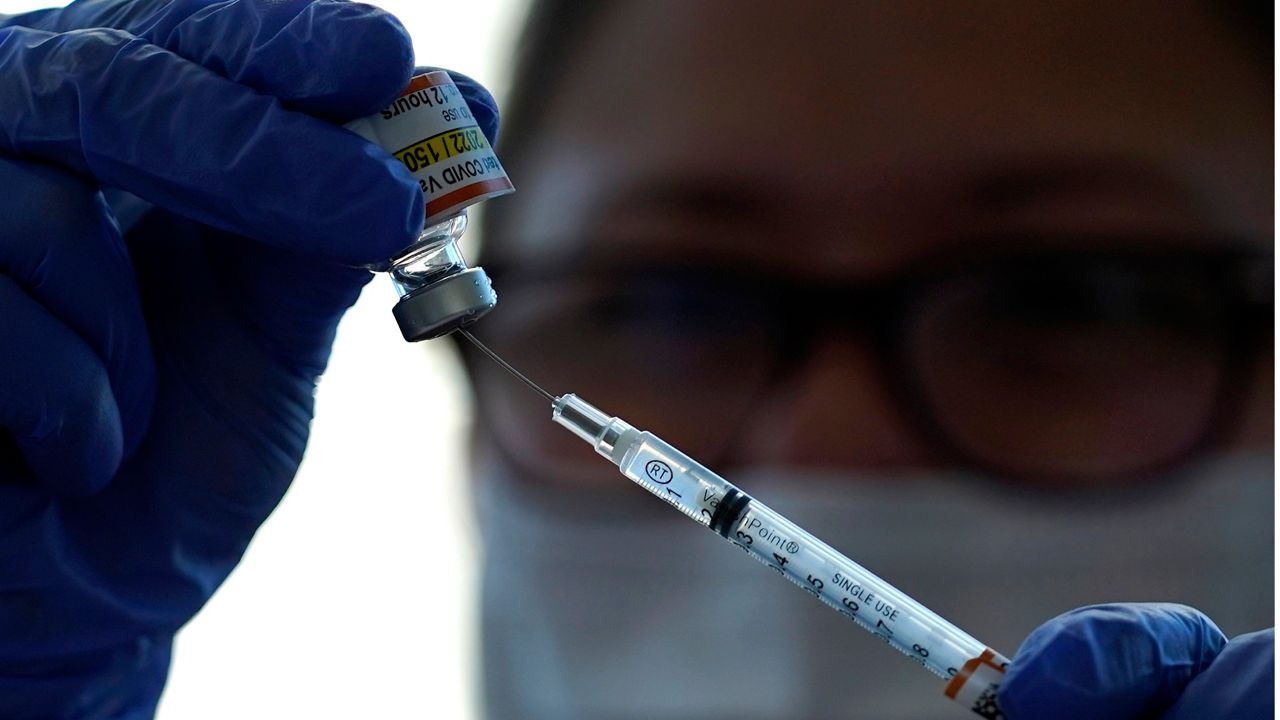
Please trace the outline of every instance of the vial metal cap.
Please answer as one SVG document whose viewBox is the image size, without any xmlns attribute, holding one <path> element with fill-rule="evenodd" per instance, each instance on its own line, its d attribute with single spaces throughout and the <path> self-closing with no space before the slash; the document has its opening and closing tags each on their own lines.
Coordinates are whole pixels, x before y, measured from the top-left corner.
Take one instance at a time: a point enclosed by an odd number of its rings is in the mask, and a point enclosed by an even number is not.
<svg viewBox="0 0 1280 720">
<path fill-rule="evenodd" d="M 436 338 L 472 324 L 496 305 L 497 297 L 489 277 L 481 267 L 474 267 L 448 276 L 405 295 L 394 306 L 393 313 L 405 340 L 412 342 Z"/>
</svg>

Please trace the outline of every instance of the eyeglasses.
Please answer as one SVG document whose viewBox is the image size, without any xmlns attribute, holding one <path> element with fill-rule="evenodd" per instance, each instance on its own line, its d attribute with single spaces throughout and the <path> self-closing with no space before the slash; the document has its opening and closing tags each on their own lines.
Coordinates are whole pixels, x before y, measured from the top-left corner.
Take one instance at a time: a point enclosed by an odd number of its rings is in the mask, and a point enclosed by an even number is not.
<svg viewBox="0 0 1280 720">
<path fill-rule="evenodd" d="M 728 447 L 763 395 L 803 363 L 819 338 L 830 332 L 854 332 L 875 352 L 881 377 L 920 436 L 955 463 L 1006 477 L 1075 482 L 1147 474 L 1185 458 L 1225 434 L 1235 414 L 1259 342 L 1272 328 L 1272 260 L 1268 255 L 1169 251 L 1025 252 L 938 264 L 858 287 L 834 287 L 739 274 L 712 267 L 638 267 L 588 276 L 532 275 L 486 263 L 501 293 L 502 309 L 485 321 L 481 337 L 552 391 L 572 391 L 678 442 L 710 462 Z M 509 432 L 527 434 L 547 415 L 546 407 L 503 380 L 487 382 L 491 412 Z M 562 446 L 544 448 L 550 464 L 559 462 Z"/>
</svg>

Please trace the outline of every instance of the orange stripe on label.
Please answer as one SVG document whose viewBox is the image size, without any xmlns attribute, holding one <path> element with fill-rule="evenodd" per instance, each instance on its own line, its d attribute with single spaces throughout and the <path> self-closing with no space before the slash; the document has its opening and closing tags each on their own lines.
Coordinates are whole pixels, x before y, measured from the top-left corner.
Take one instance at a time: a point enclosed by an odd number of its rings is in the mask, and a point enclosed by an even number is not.
<svg viewBox="0 0 1280 720">
<path fill-rule="evenodd" d="M 986 665 L 1003 674 L 1004 668 L 994 662 L 996 655 L 991 649 L 987 649 L 977 658 L 973 658 L 965 662 L 961 669 L 949 682 L 944 691 L 945 695 L 953 700 L 973 673 L 981 665 Z"/>
<path fill-rule="evenodd" d="M 435 86 L 450 84 L 452 81 L 447 72 L 438 70 L 413 77 L 408 85 L 398 97 L 402 97 L 422 89 Z"/>
<path fill-rule="evenodd" d="M 502 191 L 514 190 L 514 187 L 508 178 L 502 177 L 477 182 L 450 192 L 442 196 L 433 199 L 427 204 L 426 214 L 428 219 L 441 212 L 479 196 Z"/>
</svg>

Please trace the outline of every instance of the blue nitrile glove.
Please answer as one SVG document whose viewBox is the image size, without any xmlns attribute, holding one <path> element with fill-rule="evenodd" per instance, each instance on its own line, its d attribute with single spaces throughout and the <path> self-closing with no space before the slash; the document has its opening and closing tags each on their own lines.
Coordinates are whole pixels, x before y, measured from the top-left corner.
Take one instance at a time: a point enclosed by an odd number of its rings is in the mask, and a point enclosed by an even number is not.
<svg viewBox="0 0 1280 720">
<path fill-rule="evenodd" d="M 1177 604 L 1112 604 L 1087 607 L 1068 612 L 1042 625 L 1029 636 L 1012 661 L 998 698 L 1009 720 L 1258 720 L 1274 716 L 1274 629 L 1239 636 L 1228 641 L 1216 625 L 1199 611 Z"/>
<path fill-rule="evenodd" d="M 325 368 L 337 321 L 372 275 L 353 266 L 388 258 L 417 237 L 425 209 L 418 185 L 394 158 L 333 123 L 376 112 L 404 87 L 414 67 L 409 39 L 391 15 L 365 5 L 305 0 L 87 0 L 65 8 L 0 19 L 0 718 L 146 718 L 152 715 L 168 666 L 172 636 L 207 600 L 240 558 L 256 528 L 274 508 L 296 471 L 308 434 L 316 378 Z M 490 139 L 497 123 L 491 96 L 471 81 L 457 80 Z"/>
</svg>

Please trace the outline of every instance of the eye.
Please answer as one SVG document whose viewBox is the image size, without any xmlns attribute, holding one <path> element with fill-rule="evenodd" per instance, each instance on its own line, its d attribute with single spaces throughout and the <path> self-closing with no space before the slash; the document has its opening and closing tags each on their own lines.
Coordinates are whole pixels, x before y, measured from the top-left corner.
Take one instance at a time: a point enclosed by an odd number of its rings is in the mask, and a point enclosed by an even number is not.
<svg viewBox="0 0 1280 720">
<path fill-rule="evenodd" d="M 907 358 L 931 414 L 950 439 L 970 455 L 1029 474 L 1096 475 L 1131 472 L 1185 452 L 1198 441 L 1209 424 L 1229 366 L 1229 304 L 1211 267 L 1193 262 L 1164 262 L 1156 258 L 1064 258 L 1010 263 L 950 277 L 931 286 L 919 301 L 906 336 Z"/>
<path fill-rule="evenodd" d="M 1000 327 L 1036 335 L 1107 330 L 1179 336 L 1192 341 L 1196 336 L 1217 334 L 1223 316 L 1213 278 L 1193 268 L 1178 268 L 1111 262 L 1085 264 L 1068 262 L 1058 265 L 1025 266 L 1012 272 L 970 279 L 969 301 L 975 317 L 984 317 L 989 328 Z"/>
</svg>

